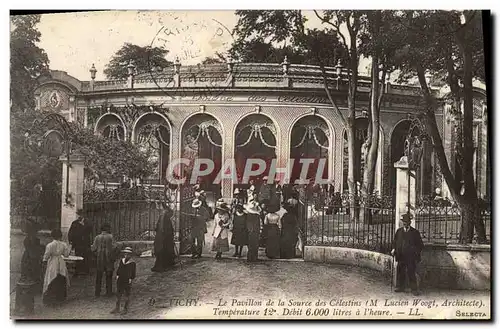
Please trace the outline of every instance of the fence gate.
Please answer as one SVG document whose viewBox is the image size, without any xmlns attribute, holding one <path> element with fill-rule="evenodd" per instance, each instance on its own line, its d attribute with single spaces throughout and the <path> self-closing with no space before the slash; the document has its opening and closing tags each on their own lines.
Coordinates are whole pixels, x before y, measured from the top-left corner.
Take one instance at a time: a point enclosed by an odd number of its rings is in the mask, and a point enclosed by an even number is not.
<svg viewBox="0 0 500 329">
<path fill-rule="evenodd" d="M 346 194 L 334 193 L 322 188 L 300 186 L 298 190 L 299 201 L 298 210 L 298 219 L 301 238 L 304 246 L 326 246 L 351 248 L 375 251 L 388 254 L 391 249 L 391 244 L 394 233 L 394 216 L 395 212 L 392 206 L 392 196 L 374 196 L 358 197 L 355 205 L 350 204 L 351 196 Z"/>
<path fill-rule="evenodd" d="M 191 226 L 192 214 L 193 214 L 191 205 L 195 197 L 195 185 L 180 185 L 180 194 L 179 217 L 179 228 L 180 254 L 187 254 L 191 253 Z"/>
</svg>

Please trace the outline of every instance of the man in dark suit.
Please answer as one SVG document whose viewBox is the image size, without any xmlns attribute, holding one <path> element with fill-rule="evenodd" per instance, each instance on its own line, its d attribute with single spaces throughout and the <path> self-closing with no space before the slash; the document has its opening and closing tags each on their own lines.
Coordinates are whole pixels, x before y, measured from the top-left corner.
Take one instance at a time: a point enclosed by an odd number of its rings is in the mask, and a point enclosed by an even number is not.
<svg viewBox="0 0 500 329">
<path fill-rule="evenodd" d="M 85 220 L 83 209 L 77 209 L 77 219 L 73 221 L 70 227 L 68 234 L 68 239 L 71 246 L 75 251 L 75 255 L 83 257 L 83 261 L 77 261 L 76 263 L 75 274 L 79 275 L 84 274 L 89 274 L 90 269 L 91 251 L 92 237 L 91 239 L 92 231 L 92 226 Z"/>
<path fill-rule="evenodd" d="M 408 276 L 410 287 L 414 295 L 418 295 L 416 276 L 416 266 L 419 261 L 420 263 L 420 255 L 423 248 L 423 243 L 419 231 L 410 226 L 411 220 L 411 215 L 405 213 L 402 217 L 403 227 L 401 227 L 396 231 L 392 246 L 391 254 L 395 256 L 397 263 L 397 280 L 395 292 L 404 292 L 405 290 L 406 272 Z"/>
</svg>

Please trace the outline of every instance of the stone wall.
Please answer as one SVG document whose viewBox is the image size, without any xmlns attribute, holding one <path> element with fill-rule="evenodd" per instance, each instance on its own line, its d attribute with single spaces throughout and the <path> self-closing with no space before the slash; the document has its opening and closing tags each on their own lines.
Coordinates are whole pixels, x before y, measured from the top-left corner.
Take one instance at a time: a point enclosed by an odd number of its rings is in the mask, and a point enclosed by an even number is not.
<svg viewBox="0 0 500 329">
<path fill-rule="evenodd" d="M 456 245 L 440 246 L 427 244 L 422 253 L 422 261 L 419 265 L 418 272 L 420 287 L 424 290 L 428 288 L 457 289 L 491 290 L 491 248 L 487 245 Z M 370 251 L 348 248 L 321 246 L 306 246 L 304 252 L 304 261 L 349 265 L 373 269 L 382 273 L 382 275 L 389 278 L 391 274 L 392 256 Z"/>
</svg>

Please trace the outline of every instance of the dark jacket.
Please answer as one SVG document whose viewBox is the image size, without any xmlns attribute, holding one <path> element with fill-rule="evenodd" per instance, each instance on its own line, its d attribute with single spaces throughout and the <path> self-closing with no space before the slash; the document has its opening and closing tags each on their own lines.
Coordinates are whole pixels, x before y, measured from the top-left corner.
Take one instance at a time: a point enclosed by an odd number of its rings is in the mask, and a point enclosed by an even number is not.
<svg viewBox="0 0 500 329">
<path fill-rule="evenodd" d="M 92 241 L 91 242 L 92 227 L 85 222 L 82 224 L 79 219 L 72 222 L 72 223 L 68 232 L 68 238 L 69 242 L 75 250 L 75 251 L 79 250 L 90 249 Z"/>
<path fill-rule="evenodd" d="M 423 243 L 419 231 L 412 227 L 409 228 L 408 232 L 405 232 L 403 227 L 401 227 L 396 231 L 392 246 L 395 252 L 396 261 L 413 261 L 420 262 L 421 256 L 421 252 L 423 248 Z"/>
<path fill-rule="evenodd" d="M 124 263 L 125 259 L 126 258 L 122 258 L 119 263 L 118 270 L 117 268 L 117 273 L 118 281 L 127 283 L 131 279 L 135 279 L 136 275 L 136 263 L 131 259 L 126 263 Z"/>
<path fill-rule="evenodd" d="M 212 219 L 214 215 L 212 208 L 210 207 L 206 201 L 206 200 L 203 199 L 202 201 L 201 199 L 202 205 L 201 207 L 204 207 L 208 213 L 209 218 Z"/>
<path fill-rule="evenodd" d="M 206 208 L 202 206 L 197 209 L 194 210 L 194 214 L 192 215 L 191 230 L 192 228 L 191 234 L 194 236 L 198 236 L 207 233 L 207 231 L 206 222 L 210 220 L 210 214 Z"/>
<path fill-rule="evenodd" d="M 174 230 L 172 222 L 173 211 L 169 208 L 167 208 L 164 213 L 162 217 L 158 221 L 156 227 L 156 233 L 154 243 L 154 252 L 156 256 L 162 253 L 167 253 L 173 258 L 171 259 L 175 258 L 174 247 Z"/>
<path fill-rule="evenodd" d="M 114 267 L 114 263 L 116 259 L 119 252 L 118 247 L 115 243 L 112 234 L 107 232 L 103 232 L 95 237 L 93 245 L 91 247 L 92 251 L 95 253 L 97 262 L 96 267 L 98 271 L 113 271 Z"/>
</svg>

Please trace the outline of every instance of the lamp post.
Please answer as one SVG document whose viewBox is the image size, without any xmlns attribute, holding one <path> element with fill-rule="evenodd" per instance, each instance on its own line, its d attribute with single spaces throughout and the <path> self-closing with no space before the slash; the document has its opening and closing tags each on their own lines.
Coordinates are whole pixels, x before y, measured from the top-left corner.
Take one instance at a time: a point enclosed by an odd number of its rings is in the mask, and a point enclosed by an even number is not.
<svg viewBox="0 0 500 329">
<path fill-rule="evenodd" d="M 91 74 L 91 80 L 95 80 L 96 76 L 96 73 L 97 71 L 94 64 L 92 64 L 92 66 L 90 70 L 89 71 Z"/>
</svg>

